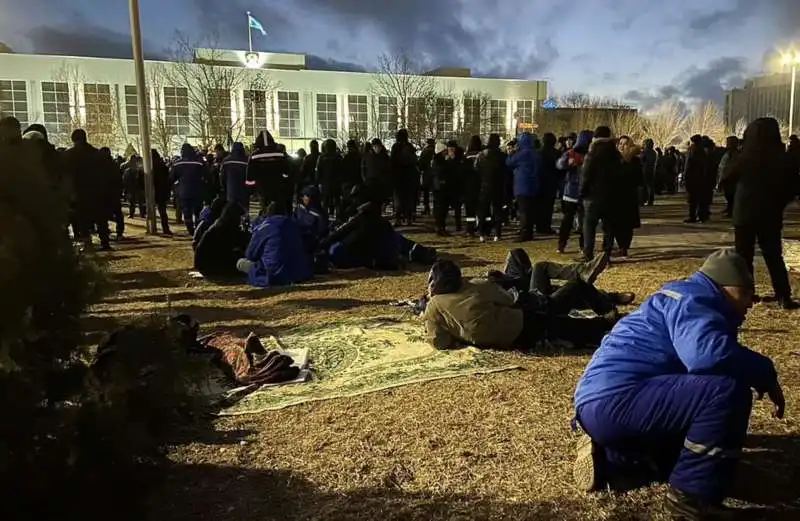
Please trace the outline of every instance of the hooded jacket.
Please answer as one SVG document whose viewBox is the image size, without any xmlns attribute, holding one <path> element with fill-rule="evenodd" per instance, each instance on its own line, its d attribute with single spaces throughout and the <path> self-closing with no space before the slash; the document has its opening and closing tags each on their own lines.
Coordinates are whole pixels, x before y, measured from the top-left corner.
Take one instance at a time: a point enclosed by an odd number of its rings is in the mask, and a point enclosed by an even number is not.
<svg viewBox="0 0 800 521">
<path fill-rule="evenodd" d="M 557 168 L 566 172 L 564 179 L 562 199 L 567 202 L 571 202 L 576 203 L 580 201 L 580 192 L 581 170 L 585 156 L 593 139 L 593 132 L 589 131 L 583 131 L 578 134 L 575 145 L 561 156 L 557 163 Z"/>
<path fill-rule="evenodd" d="M 201 211 L 199 220 L 196 224 L 195 231 L 193 237 L 192 246 L 193 250 L 196 250 L 197 246 L 205 233 L 221 215 L 227 204 L 226 200 L 219 197 L 213 200 L 210 206 L 205 206 Z"/>
<path fill-rule="evenodd" d="M 328 139 L 323 142 L 322 149 L 322 153 L 319 157 L 316 166 L 316 179 L 320 189 L 326 202 L 328 198 L 338 195 L 341 191 L 343 166 L 341 157 L 336 150 L 336 143 L 332 139 Z"/>
<path fill-rule="evenodd" d="M 613 138 L 594 138 L 584 159 L 581 173 L 580 198 L 584 200 L 591 200 L 593 204 L 605 209 L 612 204 L 617 194 L 615 193 L 616 181 L 619 176 L 622 160 Z"/>
<path fill-rule="evenodd" d="M 575 407 L 629 390 L 644 380 L 663 375 L 694 374 L 710 374 L 730 376 L 759 391 L 764 391 L 776 382 L 777 377 L 772 360 L 741 345 L 736 338 L 743 320 L 717 285 L 703 273 L 696 273 L 686 280 L 668 283 L 643 303 L 639 309 L 620 320 L 602 342 L 579 381 L 575 394 Z"/>
<path fill-rule="evenodd" d="M 247 184 L 254 184 L 258 193 L 263 201 L 291 201 L 294 181 L 291 177 L 292 168 L 286 154 L 278 146 L 270 133 L 265 131 L 259 134 L 256 140 L 254 149 L 248 161 L 247 172 Z"/>
<path fill-rule="evenodd" d="M 297 205 L 294 212 L 294 217 L 302 229 L 304 240 L 310 252 L 315 251 L 319 242 L 329 234 L 329 216 L 325 209 L 320 205 L 321 195 L 319 191 L 316 187 L 305 187 L 303 195 L 308 195 L 310 199 L 308 205 L 302 204 Z"/>
<path fill-rule="evenodd" d="M 313 260 L 304 243 L 300 226 L 293 218 L 283 215 L 272 215 L 261 220 L 254 228 L 252 237 L 245 254 L 246 258 L 254 263 L 248 274 L 248 284 L 258 287 L 267 287 L 285 285 L 301 282 L 311 279 L 313 275 Z"/>
<path fill-rule="evenodd" d="M 198 157 L 192 145 L 185 143 L 181 149 L 181 158 L 173 164 L 170 175 L 173 183 L 177 185 L 177 193 L 179 198 L 183 200 L 199 200 L 203 198 L 205 187 L 205 181 L 206 169 L 204 164 Z"/>
<path fill-rule="evenodd" d="M 542 159 L 539 153 L 533 148 L 533 139 L 531 134 L 526 132 L 518 136 L 517 141 L 517 151 L 508 157 L 506 162 L 507 166 L 513 170 L 513 195 L 516 197 L 535 197 L 538 193 L 540 181 L 540 176 L 542 168 Z"/>
<path fill-rule="evenodd" d="M 221 185 L 225 191 L 226 198 L 228 202 L 234 202 L 242 206 L 243 210 L 249 208 L 249 192 L 246 182 L 247 178 L 248 158 L 243 143 L 237 142 L 233 144 L 230 154 L 224 159 L 220 168 L 220 181 Z"/>
<path fill-rule="evenodd" d="M 305 156 L 300 166 L 299 175 L 297 183 L 301 189 L 312 184 L 317 185 L 318 181 L 316 177 L 316 170 L 320 154 L 319 143 L 315 140 L 310 141 L 310 153 Z"/>
<path fill-rule="evenodd" d="M 342 193 L 344 197 L 356 186 L 362 183 L 361 168 L 362 159 L 356 143 L 352 142 L 348 142 L 347 146 L 347 150 L 342 160 Z"/>
<path fill-rule="evenodd" d="M 412 186 L 419 183 L 419 172 L 417 168 L 417 159 L 416 152 L 413 145 L 409 142 L 407 130 L 401 128 L 396 134 L 396 141 L 392 146 L 390 156 L 392 171 L 392 182 L 394 187 L 401 187 Z"/>
<path fill-rule="evenodd" d="M 244 214 L 244 209 L 236 202 L 231 202 L 226 204 L 220 216 L 207 230 L 200 239 L 195 250 L 194 263 L 195 269 L 208 278 L 233 276 L 238 273 L 236 268 L 237 260 L 241 258 L 250 239 L 250 234 L 241 229 L 241 219 Z"/>
</svg>

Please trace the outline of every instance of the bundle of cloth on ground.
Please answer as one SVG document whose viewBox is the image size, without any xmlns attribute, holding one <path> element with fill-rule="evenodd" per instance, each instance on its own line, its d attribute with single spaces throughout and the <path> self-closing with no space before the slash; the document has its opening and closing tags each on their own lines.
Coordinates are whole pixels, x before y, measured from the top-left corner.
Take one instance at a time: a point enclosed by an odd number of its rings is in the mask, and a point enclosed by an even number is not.
<svg viewBox="0 0 800 521">
<path fill-rule="evenodd" d="M 577 347 L 596 347 L 618 319 L 617 306 L 633 303 L 634 294 L 607 293 L 598 290 L 592 285 L 608 264 L 608 254 L 600 255 L 590 262 L 568 265 L 546 262 L 533 264 L 524 249 L 516 249 L 509 252 L 504 270 L 489 272 L 487 279 L 462 280 L 460 268 L 453 261 L 445 260 L 434 263 L 428 279 L 427 302 L 423 313 L 428 339 L 436 348 L 449 349 L 463 343 L 485 348 L 533 350 L 541 341 L 563 340 Z M 572 310 L 590 309 L 597 315 L 593 318 L 577 318 L 569 314 Z M 561 280 L 565 283 L 559 287 L 553 285 L 553 280 Z"/>
<path fill-rule="evenodd" d="M 774 415 L 782 418 L 785 402 L 772 360 L 738 343 L 737 334 L 753 301 L 754 280 L 745 260 L 732 250 L 720 250 L 709 256 L 699 271 L 686 280 L 669 283 L 646 300 L 638 310 L 621 319 L 603 340 L 578 383 L 575 394 L 576 426 L 581 432 L 574 475 L 581 489 L 624 488 L 668 479 L 667 509 L 685 519 L 711 519 L 723 512 L 722 501 L 730 491 L 740 450 L 745 439 L 751 410 L 752 390 L 769 396 L 775 406 Z"/>
<path fill-rule="evenodd" d="M 244 340 L 238 337 L 225 333 L 211 336 L 204 344 L 218 352 L 217 363 L 226 375 L 237 384 L 246 385 L 262 385 L 289 382 L 297 378 L 300 369 L 295 366 L 292 358 L 275 350 L 267 351 L 257 336 L 252 333 Z"/>
<path fill-rule="evenodd" d="M 396 232 L 389 221 L 381 215 L 380 204 L 353 199 L 357 206 L 340 214 L 351 217 L 331 233 L 328 214 L 320 204 L 320 191 L 312 185 L 302 191 L 300 202 L 291 216 L 281 201 L 272 202 L 251 224 L 246 218 L 245 211 L 240 202 L 218 199 L 201 211 L 193 240 L 195 255 L 195 269 L 208 278 L 229 278 L 245 273 L 249 284 L 259 287 L 281 286 L 307 281 L 317 274 L 326 273 L 329 266 L 342 269 L 361 267 L 384 270 L 399 270 L 407 263 L 433 264 L 437 257 L 436 250 L 422 246 Z"/>
</svg>

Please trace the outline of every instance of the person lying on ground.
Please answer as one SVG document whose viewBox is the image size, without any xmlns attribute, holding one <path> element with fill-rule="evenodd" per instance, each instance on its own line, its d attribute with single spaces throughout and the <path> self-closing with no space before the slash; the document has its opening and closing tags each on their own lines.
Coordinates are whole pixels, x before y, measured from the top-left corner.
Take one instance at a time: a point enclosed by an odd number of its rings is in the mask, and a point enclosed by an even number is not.
<svg viewBox="0 0 800 521">
<path fill-rule="evenodd" d="M 560 272 L 548 271 L 550 275 L 569 278 L 562 288 L 554 292 L 520 291 L 516 285 L 507 290 L 499 284 L 486 280 L 463 281 L 459 267 L 450 260 L 438 261 L 431 270 L 428 283 L 428 300 L 423 314 L 429 343 L 440 349 L 450 349 L 461 343 L 495 349 L 533 349 L 541 340 L 564 340 L 578 346 L 596 346 L 613 325 L 617 317 L 615 304 L 609 299 L 603 297 L 591 284 L 608 263 L 600 255 L 596 260 L 573 267 L 559 266 Z M 570 311 L 590 307 L 598 316 L 594 319 L 570 317 Z"/>
<path fill-rule="evenodd" d="M 300 226 L 303 233 L 303 238 L 308 250 L 313 253 L 317 249 L 319 242 L 327 236 L 329 232 L 329 217 L 327 211 L 322 207 L 320 190 L 315 186 L 306 186 L 301 192 L 300 202 L 295 209 L 294 213 L 294 217 Z"/>
<path fill-rule="evenodd" d="M 736 336 L 753 301 L 754 282 L 745 260 L 729 248 L 710 254 L 698 272 L 684 281 L 670 282 L 645 301 L 638 310 L 623 318 L 605 338 L 580 379 L 575 392 L 576 422 L 582 430 L 574 473 L 579 488 L 588 491 L 606 488 L 629 488 L 654 481 L 669 480 L 670 488 L 666 497 L 667 510 L 688 520 L 713 519 L 725 514 L 722 504 L 731 487 L 739 451 L 745 439 L 752 407 L 752 390 L 770 396 L 777 419 L 783 417 L 785 401 L 772 360 L 740 344 Z"/>
<path fill-rule="evenodd" d="M 236 269 L 248 275 L 248 284 L 259 287 L 267 287 L 285 285 L 306 281 L 313 277 L 313 260 L 304 243 L 300 226 L 294 219 L 287 215 L 285 204 L 277 200 L 269 204 L 262 217 L 254 222 L 253 234 L 244 256 L 236 264 Z"/>
<path fill-rule="evenodd" d="M 236 202 L 226 204 L 220 216 L 202 235 L 194 253 L 194 268 L 207 278 L 220 278 L 234 276 L 238 274 L 236 267 L 238 259 L 242 257 L 251 237 L 249 232 L 245 231 L 242 226 L 242 220 L 245 210 Z"/>
<path fill-rule="evenodd" d="M 201 210 L 199 222 L 198 222 L 193 236 L 192 245 L 193 250 L 196 250 L 197 246 L 205 233 L 210 227 L 221 215 L 227 203 L 225 199 L 221 197 L 219 197 L 213 200 L 210 206 L 206 206 Z"/>
</svg>

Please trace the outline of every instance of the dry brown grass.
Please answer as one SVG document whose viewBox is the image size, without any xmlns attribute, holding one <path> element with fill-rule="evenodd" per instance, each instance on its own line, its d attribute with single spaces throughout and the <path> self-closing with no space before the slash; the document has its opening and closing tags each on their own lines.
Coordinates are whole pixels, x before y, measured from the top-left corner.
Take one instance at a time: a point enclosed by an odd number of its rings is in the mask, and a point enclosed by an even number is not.
<svg viewBox="0 0 800 521">
<path fill-rule="evenodd" d="M 165 486 L 153 504 L 153 519 L 210 519 L 222 521 L 272 519 L 493 519 L 594 520 L 661 519 L 658 486 L 620 496 L 580 494 L 571 483 L 572 439 L 569 429 L 572 391 L 589 356 L 575 354 L 559 356 L 512 356 L 526 371 L 432 382 L 359 397 L 305 405 L 259 415 L 221 419 L 214 424 L 218 432 L 173 450 L 174 467 Z M 89 322 L 96 330 L 110 327 L 114 316 L 135 315 L 165 306 L 166 295 L 174 311 L 190 312 L 208 327 L 224 326 L 246 331 L 336 320 L 339 316 L 396 313 L 387 302 L 420 294 L 426 275 L 422 272 L 380 276 L 369 272 L 336 273 L 299 287 L 263 290 L 241 286 L 218 286 L 186 277 L 192 255 L 186 239 L 147 238 L 137 233 L 129 244 L 121 245 L 109 265 L 120 291 L 94 310 Z M 784 480 L 771 490 L 796 496 L 800 451 L 791 439 L 798 431 L 800 358 L 793 354 L 798 331 L 797 316 L 760 303 L 752 312 L 742 337 L 752 347 L 773 357 L 780 371 L 788 400 L 787 420 L 772 421 L 764 404 L 756 404 L 750 428 L 763 442 L 790 452 L 773 463 L 773 476 Z M 612 266 L 599 280 L 600 287 L 647 295 L 668 280 L 692 273 L 708 249 L 731 241 L 724 223 L 691 235 L 692 228 L 665 226 L 662 220 L 678 221 L 683 207 L 659 206 L 641 233 L 632 261 Z M 501 264 L 510 243 L 480 245 L 459 237 L 443 241 L 423 232 L 410 235 L 459 260 L 468 275 L 479 275 Z M 534 259 L 556 259 L 554 240 L 532 242 L 528 249 Z M 752 513 L 747 519 L 800 519 L 800 514 L 777 511 L 763 517 Z M 769 281 L 761 267 L 758 281 Z"/>
</svg>

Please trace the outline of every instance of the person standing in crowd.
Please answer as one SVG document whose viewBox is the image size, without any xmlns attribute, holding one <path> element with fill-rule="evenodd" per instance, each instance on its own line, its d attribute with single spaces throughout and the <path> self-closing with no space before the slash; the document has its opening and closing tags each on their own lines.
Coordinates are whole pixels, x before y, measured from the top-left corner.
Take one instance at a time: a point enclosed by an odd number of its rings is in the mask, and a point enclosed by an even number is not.
<svg viewBox="0 0 800 521">
<path fill-rule="evenodd" d="M 620 257 L 627 257 L 632 242 L 634 230 L 640 226 L 639 201 L 640 188 L 646 183 L 643 177 L 644 169 L 641 151 L 629 136 L 621 136 L 618 141 L 618 147 L 622 160 L 616 184 L 615 194 L 616 200 L 612 206 L 608 215 L 610 236 L 604 239 L 604 248 L 610 255 L 615 240 L 619 248 Z"/>
<path fill-rule="evenodd" d="M 478 210 L 477 215 L 480 241 L 484 242 L 493 229 L 493 237 L 495 242 L 499 241 L 502 235 L 503 212 L 506 190 L 506 183 L 508 176 L 508 169 L 506 165 L 506 154 L 500 150 L 501 141 L 499 134 L 494 133 L 489 135 L 486 149 L 479 154 L 476 161 L 476 169 L 478 173 L 480 183 L 478 201 Z"/>
<path fill-rule="evenodd" d="M 360 152 L 358 143 L 352 139 L 347 141 L 346 146 L 346 151 L 342 159 L 342 182 L 339 207 L 336 210 L 337 216 L 343 213 L 349 202 L 350 194 L 354 188 L 362 184 L 362 156 Z"/>
<path fill-rule="evenodd" d="M 554 204 L 560 176 L 556 167 L 556 163 L 559 158 L 559 154 L 555 147 L 557 139 L 553 133 L 545 133 L 542 137 L 542 144 L 540 152 L 542 159 L 542 169 L 540 177 L 540 184 L 535 203 L 536 216 L 535 225 L 535 230 L 538 235 L 551 235 L 555 233 L 552 227 Z"/>
<path fill-rule="evenodd" d="M 170 181 L 170 171 L 164 160 L 154 147 L 151 151 L 153 173 L 153 177 L 155 201 L 155 206 L 159 216 L 163 235 L 171 236 L 172 234 L 169 224 L 169 219 L 167 211 L 167 204 L 171 197 L 172 185 Z"/>
<path fill-rule="evenodd" d="M 145 218 L 145 200 L 144 189 L 145 183 L 142 158 L 135 153 L 123 167 L 122 176 L 124 189 L 129 206 L 129 218 L 134 218 L 136 214 L 137 208 L 141 218 Z"/>
<path fill-rule="evenodd" d="M 736 159 L 739 153 L 739 139 L 735 136 L 729 136 L 726 140 L 726 145 L 725 152 L 718 167 L 717 182 L 718 189 L 723 193 L 726 201 L 726 206 L 723 213 L 727 217 L 732 218 L 736 185 L 730 179 L 726 178 L 726 173 L 730 172 L 728 165 L 732 164 Z"/>
<path fill-rule="evenodd" d="M 316 168 L 320 153 L 319 142 L 315 139 L 310 141 L 309 146 L 310 151 L 303 159 L 301 164 L 299 176 L 297 180 L 297 189 L 298 193 L 307 186 L 312 185 L 317 185 L 316 172 Z"/>
<path fill-rule="evenodd" d="M 795 172 L 800 173 L 800 140 L 797 135 L 792 135 L 789 139 L 787 150 L 792 171 Z"/>
<path fill-rule="evenodd" d="M 791 287 L 782 251 L 782 230 L 785 207 L 795 198 L 798 188 L 798 173 L 794 168 L 781 140 L 780 128 L 775 118 L 758 118 L 745 129 L 743 150 L 740 155 L 726 167 L 726 179 L 736 184 L 733 212 L 734 238 L 736 251 L 745 260 L 748 270 L 752 274 L 756 243 L 758 243 L 771 278 L 775 296 L 780 306 L 785 309 L 797 309 L 798 303 L 792 300 Z"/>
<path fill-rule="evenodd" d="M 433 203 L 433 211 L 437 236 L 447 236 L 446 223 L 447 216 L 451 207 L 457 205 L 458 193 L 454 188 L 456 184 L 455 176 L 459 175 L 458 164 L 454 158 L 450 156 L 450 151 L 444 143 L 436 143 L 431 164 Z"/>
<path fill-rule="evenodd" d="M 599 126 L 595 131 L 593 141 L 585 158 L 581 173 L 580 198 L 583 202 L 585 214 L 583 231 L 584 235 L 583 255 L 582 260 L 587 261 L 593 259 L 595 248 L 598 223 L 603 222 L 604 240 L 604 245 L 607 249 L 610 233 L 608 222 L 618 198 L 616 191 L 618 187 L 616 180 L 620 177 L 620 171 L 622 167 L 622 158 L 612 137 L 610 128 L 606 126 Z"/>
<path fill-rule="evenodd" d="M 107 193 L 102 199 L 107 203 L 108 207 L 107 215 L 109 219 L 115 221 L 115 236 L 117 241 L 122 241 L 124 236 L 125 225 L 121 199 L 123 188 L 122 176 L 120 170 L 111 154 L 111 150 L 107 147 L 103 147 L 99 150 L 100 154 L 101 171 L 106 178 L 105 185 Z"/>
<path fill-rule="evenodd" d="M 343 175 L 343 167 L 342 158 L 337 150 L 336 142 L 332 139 L 326 139 L 322 145 L 322 152 L 318 160 L 316 168 L 316 177 L 321 194 L 321 200 L 322 204 L 329 216 L 334 216 L 341 202 L 341 195 Z"/>
<path fill-rule="evenodd" d="M 402 224 L 412 224 L 416 205 L 414 198 L 416 193 L 419 180 L 419 173 L 417 169 L 417 160 L 415 148 L 409 141 L 407 129 L 400 129 L 396 134 L 396 140 L 392 147 L 390 155 L 392 170 L 392 180 L 394 196 L 394 223 L 396 227 Z"/>
<path fill-rule="evenodd" d="M 366 193 L 366 199 L 375 203 L 379 206 L 383 206 L 391 195 L 391 183 L 392 169 L 391 160 L 385 147 L 379 138 L 374 138 L 371 142 L 370 146 L 365 147 L 365 152 L 362 165 L 362 176 Z"/>
<path fill-rule="evenodd" d="M 684 183 L 687 193 L 689 208 L 689 216 L 684 223 L 705 223 L 710 217 L 710 209 L 706 204 L 705 192 L 707 183 L 708 169 L 710 161 L 707 150 L 704 146 L 700 135 L 695 135 L 691 137 L 684 169 Z"/>
<path fill-rule="evenodd" d="M 200 159 L 192 145 L 186 143 L 181 146 L 181 158 L 173 164 L 170 175 L 173 182 L 177 187 L 178 198 L 184 223 L 189 234 L 194 236 L 195 224 L 199 221 L 203 203 L 206 174 L 206 167 Z"/>
<path fill-rule="evenodd" d="M 423 215 L 431 215 L 431 211 L 430 196 L 432 179 L 431 166 L 435 152 L 435 147 L 436 143 L 434 139 L 429 138 L 421 152 L 418 163 L 418 168 L 421 174 L 421 186 L 423 210 Z"/>
<path fill-rule="evenodd" d="M 12 116 L 7 116 L 0 119 L 0 145 L 6 145 L 15 146 L 22 143 L 22 132 L 20 120 Z"/>
<path fill-rule="evenodd" d="M 535 198 L 538 193 L 539 185 L 539 179 L 542 169 L 542 158 L 538 151 L 534 149 L 533 137 L 529 132 L 524 132 L 517 137 L 516 147 L 513 153 L 507 159 L 507 167 L 513 170 L 513 194 L 517 204 L 517 210 L 520 223 L 520 232 L 515 242 L 526 242 L 532 240 L 535 220 Z"/>
<path fill-rule="evenodd" d="M 109 210 L 107 200 L 108 194 L 109 174 L 103 171 L 103 162 L 97 149 L 88 143 L 86 132 L 82 129 L 76 129 L 71 136 L 73 147 L 65 152 L 65 169 L 74 189 L 75 214 L 77 227 L 75 231 L 76 238 L 82 241 L 85 247 L 90 247 L 92 242 L 91 235 L 92 227 L 97 231 L 100 241 L 100 250 L 110 250 L 110 233 L 108 223 Z"/>
<path fill-rule="evenodd" d="M 468 237 L 474 237 L 479 232 L 477 219 L 481 180 L 476 164 L 477 158 L 483 149 L 483 145 L 480 136 L 475 135 L 470 138 L 464 160 L 462 192 L 462 201 L 465 209 L 466 229 L 466 233 Z"/>
<path fill-rule="evenodd" d="M 579 249 L 583 249 L 583 234 L 584 208 L 580 196 L 581 171 L 583 162 L 593 138 L 593 132 L 585 129 L 578 134 L 574 147 L 570 148 L 559 160 L 557 167 L 565 173 L 563 185 L 561 206 L 563 215 L 559 231 L 558 252 L 563 254 L 566 250 L 567 243 L 574 224 L 577 224 L 577 229 L 579 236 Z"/>
<path fill-rule="evenodd" d="M 253 151 L 248 161 L 247 172 L 247 185 L 254 185 L 260 201 L 261 211 L 265 210 L 271 202 L 279 202 L 278 208 L 291 208 L 294 190 L 290 160 L 284 151 L 281 151 L 271 134 L 267 131 L 262 131 L 256 138 Z M 304 166 L 311 156 L 311 154 L 305 158 Z"/>
<path fill-rule="evenodd" d="M 446 165 L 448 172 L 448 181 L 447 190 L 449 203 L 448 207 L 453 209 L 455 228 L 456 233 L 463 232 L 462 223 L 463 195 L 465 183 L 465 173 L 466 165 L 464 149 L 454 140 L 451 140 L 446 143 L 447 152 L 446 157 L 447 161 Z"/>
<path fill-rule="evenodd" d="M 246 183 L 247 177 L 248 157 L 243 144 L 240 142 L 236 142 L 232 145 L 230 154 L 224 159 L 220 167 L 220 182 L 228 203 L 236 203 L 240 205 L 244 211 L 244 216 L 246 220 L 249 215 L 249 190 Z"/>
<path fill-rule="evenodd" d="M 654 149 L 654 141 L 651 139 L 645 139 L 643 149 L 641 153 L 641 163 L 643 167 L 643 180 L 640 201 L 642 205 L 653 206 L 656 190 L 656 183 L 659 155 Z"/>
<path fill-rule="evenodd" d="M 667 194 L 674 195 L 677 191 L 678 162 L 675 147 L 668 147 L 663 157 L 660 161 L 661 167 L 658 169 L 663 177 L 663 186 Z"/>
</svg>

